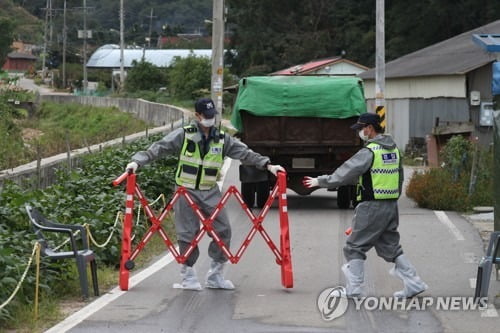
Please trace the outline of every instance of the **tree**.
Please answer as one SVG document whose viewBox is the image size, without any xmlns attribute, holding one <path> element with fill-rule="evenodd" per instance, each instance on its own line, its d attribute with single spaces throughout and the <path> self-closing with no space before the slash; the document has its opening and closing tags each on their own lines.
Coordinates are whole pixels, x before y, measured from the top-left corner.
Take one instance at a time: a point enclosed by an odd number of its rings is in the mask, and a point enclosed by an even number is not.
<svg viewBox="0 0 500 333">
<path fill-rule="evenodd" d="M 0 67 L 3 65 L 9 52 L 11 51 L 11 46 L 13 41 L 13 37 L 14 25 L 12 21 L 8 19 L 4 18 L 0 18 L 0 31 L 2 32 L 0 35 Z"/>
<path fill-rule="evenodd" d="M 211 78 L 211 65 L 209 57 L 198 57 L 191 53 L 188 57 L 184 58 L 179 57 L 175 57 L 173 62 L 169 70 L 169 90 L 172 96 L 182 99 L 191 99 L 195 97 L 197 93 L 201 90 L 209 91 Z"/>
<path fill-rule="evenodd" d="M 129 92 L 149 90 L 157 90 L 167 84 L 167 78 L 165 70 L 154 65 L 144 60 L 139 61 L 141 62 L 133 61 L 133 66 L 129 71 L 125 83 L 125 90 Z"/>
</svg>

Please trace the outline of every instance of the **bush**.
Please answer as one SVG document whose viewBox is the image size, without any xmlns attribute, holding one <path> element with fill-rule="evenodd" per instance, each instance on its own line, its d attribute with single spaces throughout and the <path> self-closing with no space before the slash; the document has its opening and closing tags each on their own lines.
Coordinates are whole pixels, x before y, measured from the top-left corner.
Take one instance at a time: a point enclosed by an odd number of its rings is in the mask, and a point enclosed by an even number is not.
<svg viewBox="0 0 500 333">
<path fill-rule="evenodd" d="M 165 70 L 143 60 L 139 61 L 141 62 L 133 61 L 133 67 L 130 69 L 125 82 L 125 89 L 130 92 L 141 90 L 150 90 L 154 91 L 158 89 L 167 85 L 167 76 Z"/>
<path fill-rule="evenodd" d="M 181 99 L 195 99 L 199 90 L 204 89 L 209 89 L 211 81 L 211 65 L 209 57 L 198 57 L 192 54 L 185 58 L 175 57 L 173 62 L 168 72 L 169 80 L 169 90 L 171 95 Z"/>
<path fill-rule="evenodd" d="M 8 298 L 22 275 L 32 250 L 35 238 L 31 231 L 24 208 L 25 202 L 30 202 L 49 218 L 64 223 L 89 224 L 91 232 L 98 243 L 103 243 L 114 230 L 113 226 L 117 212 L 124 210 L 125 199 L 124 184 L 117 188 L 111 186 L 111 181 L 122 173 L 125 166 L 136 151 L 145 149 L 154 141 L 158 140 L 161 136 L 155 136 L 148 139 L 143 139 L 123 147 L 107 149 L 100 153 L 85 156 L 82 168 L 67 173 L 63 170 L 59 171 L 57 184 L 43 190 L 27 191 L 12 183 L 4 185 L 0 192 L 0 265 L 0 304 Z M 167 158 L 158 161 L 152 165 L 141 168 L 138 176 L 141 189 L 150 200 L 163 193 L 167 198 L 171 196 L 174 184 L 176 158 Z M 74 280 L 78 278 L 72 261 L 58 261 L 51 264 L 42 259 L 41 284 L 47 294 L 59 295 L 68 291 L 65 286 L 69 280 Z M 119 264 L 121 241 L 121 225 L 119 225 L 110 242 L 105 248 L 92 247 L 96 253 L 99 266 L 104 264 L 115 267 Z M 10 318 L 9 310 L 21 303 L 25 304 L 33 301 L 34 291 L 34 277 L 35 271 L 32 266 L 27 277 L 13 303 L 0 311 L 0 325 Z M 147 227 L 146 219 L 143 213 L 140 220 L 134 227 L 135 238 L 134 243 L 138 242 Z M 62 238 L 53 240 L 56 245 L 62 244 Z"/>
<path fill-rule="evenodd" d="M 466 211 L 477 205 L 493 205 L 493 197 L 493 154 L 492 150 L 482 150 L 478 149 L 475 153 L 477 157 L 475 176 L 471 178 L 471 173 L 475 147 L 472 143 L 461 136 L 454 136 L 448 142 L 441 153 L 443 163 L 442 167 L 430 169 L 422 173 L 416 172 L 410 180 L 406 193 L 408 197 L 413 199 L 422 208 L 445 210 Z"/>
<path fill-rule="evenodd" d="M 410 181 L 406 191 L 406 195 L 416 201 L 419 207 L 423 208 L 445 210 L 455 210 L 460 211 L 469 206 L 469 201 L 466 190 L 461 182 L 453 182 L 451 174 L 446 170 L 439 168 L 431 169 L 424 173 L 415 173 Z"/>
</svg>

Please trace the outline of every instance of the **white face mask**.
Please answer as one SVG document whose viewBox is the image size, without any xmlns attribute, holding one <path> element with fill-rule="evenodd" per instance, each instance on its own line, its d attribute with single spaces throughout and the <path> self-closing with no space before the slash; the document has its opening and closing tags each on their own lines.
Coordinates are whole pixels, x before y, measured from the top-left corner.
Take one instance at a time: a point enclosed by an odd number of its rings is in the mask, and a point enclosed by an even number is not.
<svg viewBox="0 0 500 333">
<path fill-rule="evenodd" d="M 201 125 L 207 128 L 211 127 L 215 125 L 215 116 L 214 118 L 208 119 L 201 119 L 200 122 Z"/>
<path fill-rule="evenodd" d="M 364 129 L 361 129 L 358 134 L 361 140 L 366 141 L 368 140 L 368 136 L 364 134 Z"/>
</svg>

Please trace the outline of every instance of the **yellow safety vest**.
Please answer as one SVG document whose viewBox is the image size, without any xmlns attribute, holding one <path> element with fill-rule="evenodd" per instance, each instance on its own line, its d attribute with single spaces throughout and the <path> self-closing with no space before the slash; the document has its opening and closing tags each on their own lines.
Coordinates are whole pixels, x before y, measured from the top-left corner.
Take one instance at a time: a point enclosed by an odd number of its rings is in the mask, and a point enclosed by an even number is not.
<svg viewBox="0 0 500 333">
<path fill-rule="evenodd" d="M 182 148 L 180 153 L 178 167 L 176 173 L 176 184 L 191 189 L 208 190 L 215 186 L 223 164 L 224 133 L 222 130 L 216 139 L 210 141 L 208 152 L 202 157 L 199 145 L 192 139 L 197 135 L 198 129 L 195 125 L 184 126 L 185 136 Z"/>
<path fill-rule="evenodd" d="M 372 165 L 366 173 L 359 177 L 357 196 L 357 201 L 379 200 L 398 199 L 400 195 L 399 182 L 400 176 L 399 172 L 400 164 L 400 154 L 398 148 L 390 149 L 386 149 L 376 143 L 371 142 L 365 146 L 372 151 L 373 155 Z"/>
</svg>

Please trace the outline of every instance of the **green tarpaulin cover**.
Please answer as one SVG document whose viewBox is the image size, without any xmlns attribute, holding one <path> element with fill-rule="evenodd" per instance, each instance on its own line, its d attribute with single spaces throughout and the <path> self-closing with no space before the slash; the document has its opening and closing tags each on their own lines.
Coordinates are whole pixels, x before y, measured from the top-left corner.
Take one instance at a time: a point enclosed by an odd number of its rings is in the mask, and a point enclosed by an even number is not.
<svg viewBox="0 0 500 333">
<path fill-rule="evenodd" d="M 342 119 L 359 115 L 366 112 L 363 88 L 361 79 L 354 77 L 304 76 L 258 76 L 244 78 L 239 81 L 239 89 L 231 120 L 232 125 L 239 131 L 243 132 L 240 110 L 244 110 L 257 116 L 319 117 L 332 118 L 338 118 Z"/>
</svg>

